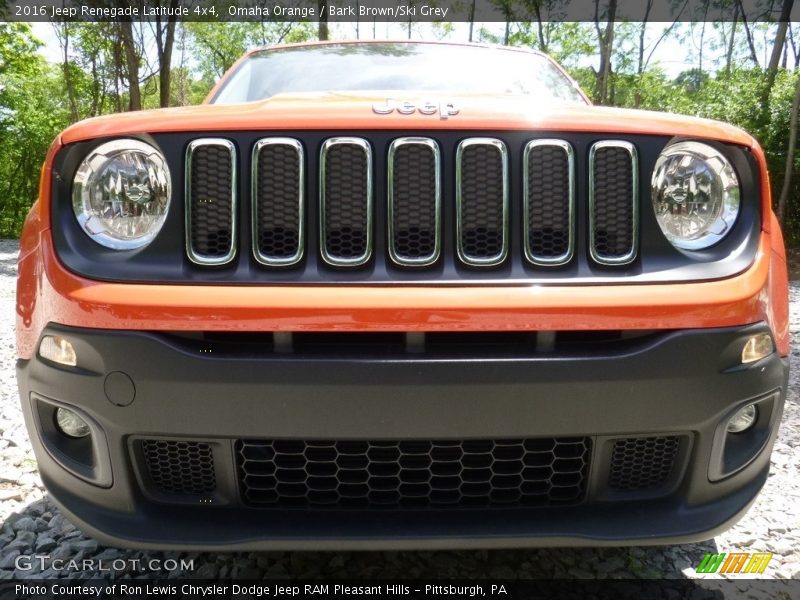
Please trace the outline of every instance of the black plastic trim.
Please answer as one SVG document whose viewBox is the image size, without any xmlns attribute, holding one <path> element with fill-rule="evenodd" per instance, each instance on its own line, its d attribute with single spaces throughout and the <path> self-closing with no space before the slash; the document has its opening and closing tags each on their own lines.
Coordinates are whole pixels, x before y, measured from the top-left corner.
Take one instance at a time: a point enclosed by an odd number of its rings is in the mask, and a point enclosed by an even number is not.
<svg viewBox="0 0 800 600">
<path fill-rule="evenodd" d="M 181 284 L 221 283 L 236 284 L 429 284 L 444 285 L 529 284 L 533 283 L 562 285 L 656 283 L 712 280 L 731 277 L 746 270 L 754 260 L 761 228 L 759 178 L 755 159 L 745 147 L 705 141 L 721 150 L 732 163 L 742 184 L 742 209 L 734 229 L 721 243 L 703 251 L 692 252 L 675 249 L 661 232 L 650 203 L 650 174 L 660 151 L 672 140 L 662 136 L 624 136 L 637 147 L 640 164 L 640 234 L 638 258 L 629 265 L 610 267 L 593 264 L 588 255 L 588 156 L 590 147 L 597 141 L 620 138 L 613 133 L 570 133 L 550 131 L 477 132 L 473 131 L 257 131 L 247 132 L 216 132 L 163 134 L 134 136 L 162 150 L 170 166 L 174 194 L 163 229 L 149 246 L 135 251 L 116 251 L 100 247 L 81 230 L 73 214 L 70 199 L 71 181 L 84 155 L 111 137 L 69 145 L 56 156 L 52 186 L 52 230 L 58 256 L 70 271 L 95 280 Z M 293 137 L 302 141 L 306 158 L 306 257 L 294 267 L 272 270 L 253 259 L 250 199 L 250 165 L 239 165 L 237 258 L 223 267 L 197 267 L 187 258 L 183 244 L 185 233 L 182 196 L 184 155 L 189 142 L 199 137 L 220 136 L 234 141 L 239 156 L 249 157 L 256 141 L 270 135 Z M 374 155 L 374 259 L 359 268 L 337 269 L 326 265 L 320 257 L 318 195 L 319 151 L 324 140 L 343 135 L 368 138 Z M 424 268 L 404 268 L 393 263 L 388 254 L 387 175 L 384 168 L 392 140 L 410 135 L 434 138 L 441 148 L 443 229 L 441 258 Z M 460 264 L 456 257 L 455 170 L 456 145 L 465 138 L 487 135 L 503 140 L 509 150 L 510 242 L 508 258 L 496 267 L 478 269 Z M 523 151 L 529 140 L 547 138 L 564 139 L 575 149 L 576 185 L 576 232 L 575 257 L 560 268 L 531 265 L 524 257 L 523 187 Z"/>
<path fill-rule="evenodd" d="M 172 336 L 156 333 L 80 329 L 51 325 L 44 332 L 67 337 L 74 344 L 83 371 L 58 369 L 36 357 L 17 363 L 23 409 L 42 477 L 52 497 L 90 533 L 118 545 L 154 548 L 405 548 L 667 543 L 704 539 L 732 523 L 747 508 L 765 480 L 788 379 L 788 361 L 775 354 L 735 370 L 736 357 L 727 351 L 768 328 L 762 323 L 739 327 L 654 333 L 618 346 L 589 345 L 584 351 L 518 352 L 508 355 L 399 353 L 384 355 L 254 353 L 246 356 L 208 354 L 174 343 Z M 296 509 L 267 510 L 246 508 L 231 485 L 235 479 L 232 440 L 244 438 L 401 440 L 406 439 L 507 439 L 588 435 L 593 438 L 592 472 L 584 503 L 575 506 L 452 510 L 379 510 L 327 511 Z M 192 506 L 147 493 L 132 463 L 131 444 L 143 437 L 219 442 L 214 453 L 222 503 Z M 66 469 L 45 449 L 34 419 L 31 392 L 70 404 L 103 425 L 114 470 L 114 486 L 104 489 L 88 483 Z M 679 474 L 655 496 L 607 494 L 602 486 L 602 438 L 674 435 L 692 436 Z M 715 433 L 741 403 L 779 389 L 766 441 L 740 469 L 719 481 L 709 482 L 709 465 L 718 453 Z M 105 397 L 102 374 L 124 370 L 136 384 L 136 398 L 130 406 L 116 406 Z"/>
<path fill-rule="evenodd" d="M 114 483 L 107 439 L 103 429 L 96 420 L 74 405 L 31 393 L 30 400 L 34 408 L 33 413 L 37 433 L 45 449 L 59 465 L 76 476 L 96 486 L 108 488 Z M 90 434 L 83 438 L 72 438 L 62 433 L 56 425 L 55 416 L 58 408 L 64 408 L 72 411 L 82 418 L 90 428 Z"/>
</svg>

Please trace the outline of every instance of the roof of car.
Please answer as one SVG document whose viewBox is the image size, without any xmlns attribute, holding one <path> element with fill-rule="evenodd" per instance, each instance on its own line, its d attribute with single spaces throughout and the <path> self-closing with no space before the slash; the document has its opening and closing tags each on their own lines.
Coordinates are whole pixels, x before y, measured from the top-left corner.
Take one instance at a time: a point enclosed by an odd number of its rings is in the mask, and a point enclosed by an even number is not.
<svg viewBox="0 0 800 600">
<path fill-rule="evenodd" d="M 291 48 L 342 45 L 393 44 L 414 44 L 456 46 L 495 49 L 541 55 L 545 57 L 545 54 L 535 49 L 524 47 L 472 42 L 418 40 L 398 39 L 388 39 L 354 40 L 351 39 L 347 40 L 310 41 L 295 43 L 266 45 L 254 48 L 247 52 L 247 54 L 268 50 Z"/>
</svg>

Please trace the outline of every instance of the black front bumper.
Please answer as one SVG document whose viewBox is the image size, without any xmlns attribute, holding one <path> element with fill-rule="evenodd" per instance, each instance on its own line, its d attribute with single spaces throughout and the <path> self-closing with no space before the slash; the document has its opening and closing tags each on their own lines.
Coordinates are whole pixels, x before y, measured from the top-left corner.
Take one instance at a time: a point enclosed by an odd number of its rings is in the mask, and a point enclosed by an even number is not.
<svg viewBox="0 0 800 600">
<path fill-rule="evenodd" d="M 58 367 L 39 358 L 18 363 L 18 377 L 23 408 L 44 482 L 56 502 L 83 530 L 112 545 L 149 548 L 367 549 L 676 543 L 705 539 L 730 526 L 747 509 L 768 476 L 769 456 L 782 412 L 789 363 L 775 354 L 747 366 L 738 363 L 745 340 L 766 326 L 665 332 L 618 343 L 544 353 L 535 350 L 507 355 L 419 354 L 215 354 L 212 348 L 177 342 L 173 335 L 76 329 L 53 325 L 44 333 L 65 336 L 75 346 L 79 368 Z M 574 502 L 471 507 L 352 508 L 252 507 L 244 500 L 242 466 L 238 461 L 239 440 L 425 441 L 518 440 L 522 444 L 540 439 L 583 440 L 588 448 L 580 495 Z M 182 496 L 156 489 L 141 449 L 143 440 L 199 441 L 213 456 L 213 488 Z M 641 438 L 644 453 L 652 438 L 677 440 L 672 464 L 647 487 L 647 454 L 632 485 L 612 481 L 614 448 Z M 93 426 L 91 449 L 64 442 L 51 422 L 54 408 L 63 404 L 77 409 Z M 724 431 L 728 419 L 739 407 L 758 399 L 759 419 L 755 427 L 732 440 Z"/>
</svg>

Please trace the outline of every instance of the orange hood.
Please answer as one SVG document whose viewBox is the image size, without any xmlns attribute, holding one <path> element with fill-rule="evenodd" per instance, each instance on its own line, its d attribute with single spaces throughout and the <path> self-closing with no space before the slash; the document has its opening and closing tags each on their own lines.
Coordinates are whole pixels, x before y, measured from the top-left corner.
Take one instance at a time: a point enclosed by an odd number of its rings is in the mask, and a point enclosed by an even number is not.
<svg viewBox="0 0 800 600">
<path fill-rule="evenodd" d="M 439 114 L 376 114 L 372 109 L 373 103 L 383 104 L 389 96 L 399 100 L 417 100 L 421 96 L 416 94 L 356 93 L 318 93 L 281 95 L 262 101 L 231 105 L 211 105 L 143 111 L 110 115 L 82 121 L 68 128 L 62 135 L 62 143 L 69 143 L 105 136 L 129 135 L 150 132 L 253 130 L 296 130 L 309 129 L 364 130 L 374 129 L 407 130 L 445 129 L 468 130 L 586 131 L 607 134 L 651 134 L 699 137 L 753 146 L 756 142 L 745 131 L 721 122 L 665 113 L 580 105 L 544 104 L 537 98 L 495 95 L 439 95 L 432 98 L 437 102 L 452 102 L 460 112 L 444 120 Z M 430 100 L 430 94 L 421 97 Z"/>
</svg>

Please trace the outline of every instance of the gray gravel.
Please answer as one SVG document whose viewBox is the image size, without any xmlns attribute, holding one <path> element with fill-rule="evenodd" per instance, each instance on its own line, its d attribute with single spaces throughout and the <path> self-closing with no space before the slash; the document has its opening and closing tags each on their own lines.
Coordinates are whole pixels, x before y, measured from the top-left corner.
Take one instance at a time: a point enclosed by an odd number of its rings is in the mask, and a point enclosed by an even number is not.
<svg viewBox="0 0 800 600">
<path fill-rule="evenodd" d="M 759 551 L 776 553 L 764 576 L 777 579 L 800 578 L 800 420 L 798 377 L 800 373 L 800 350 L 792 350 L 793 374 L 785 415 L 773 456 L 773 465 L 769 480 L 753 508 L 736 527 L 708 542 L 683 546 L 594 549 L 553 549 L 498 551 L 328 553 L 296 552 L 201 554 L 132 552 L 105 547 L 85 536 L 68 522 L 48 499 L 37 472 L 36 463 L 22 421 L 15 380 L 14 303 L 17 242 L 0 240 L 0 523 L 0 579 L 23 577 L 116 578 L 170 576 L 263 578 L 268 577 L 410 578 L 425 577 L 479 578 L 698 578 L 694 571 L 706 552 Z M 49 554 L 52 559 L 99 559 L 120 567 L 104 572 L 96 569 L 56 571 L 37 563 L 32 570 L 15 570 L 18 556 L 28 557 L 34 554 Z M 791 290 L 793 306 L 792 327 L 795 349 L 800 341 L 800 283 L 793 283 Z M 164 560 L 193 560 L 193 571 L 166 570 Z M 737 597 L 765 597 L 742 580 L 737 586 Z M 700 576 L 707 580 L 719 576 Z"/>
</svg>

